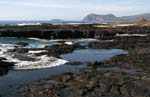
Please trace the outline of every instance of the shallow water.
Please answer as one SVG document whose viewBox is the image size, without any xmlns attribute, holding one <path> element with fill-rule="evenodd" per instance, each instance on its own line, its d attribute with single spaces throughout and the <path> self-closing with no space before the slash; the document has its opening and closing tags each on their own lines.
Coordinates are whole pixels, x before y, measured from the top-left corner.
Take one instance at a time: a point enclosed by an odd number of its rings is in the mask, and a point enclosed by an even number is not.
<svg viewBox="0 0 150 97">
<path fill-rule="evenodd" d="M 103 49 L 99 50 L 93 49 L 87 49 L 83 50 L 77 50 L 70 54 L 61 55 L 62 59 L 72 62 L 82 62 L 82 64 L 78 65 L 67 65 L 67 64 L 51 68 L 44 69 L 32 70 L 21 71 L 11 70 L 7 71 L 7 68 L 5 73 L 3 70 L 3 76 L 0 76 L 0 96 L 9 97 L 15 95 L 16 97 L 16 87 L 20 85 L 27 84 L 29 84 L 40 79 L 50 76 L 50 75 L 59 74 L 66 72 L 79 73 L 82 68 L 86 68 L 87 66 L 84 64 L 87 62 L 94 62 L 99 61 L 108 60 L 112 57 L 116 55 L 123 54 L 127 54 L 127 52 L 123 50 L 117 49 L 113 49 L 107 50 Z M 3 44 L 9 44 L 21 42 L 29 43 L 30 47 L 36 47 L 36 48 L 40 47 L 44 45 L 51 45 L 57 43 L 57 40 L 42 40 L 32 39 L 14 38 L 0 38 L 0 43 Z M 1 72 L 1 68 L 0 70 Z M 20 97 L 19 95 L 18 97 Z"/>
<path fill-rule="evenodd" d="M 109 50 L 105 49 L 99 49 L 101 50 L 97 49 L 98 50 L 92 49 L 88 49 L 84 50 L 77 50 L 70 54 L 65 54 L 60 56 L 61 58 L 69 61 L 76 62 L 97 62 L 95 61 L 99 62 L 104 60 L 108 60 L 112 57 L 116 55 L 123 54 L 127 54 L 127 51 L 126 51 L 119 49 L 107 49 Z"/>
<path fill-rule="evenodd" d="M 33 70 L 19 71 L 10 70 L 7 74 L 1 77 L 0 78 L 0 94 L 5 96 L 6 97 L 8 95 L 16 95 L 15 92 L 16 87 L 19 85 L 25 84 L 29 84 L 40 79 L 45 78 L 43 77 L 48 77 L 49 75 L 58 74 L 66 72 L 79 73 L 81 68 L 86 68 L 86 65 L 80 64 L 82 65 L 62 65 L 57 67 L 46 69 Z M 80 62 L 78 61 L 84 62 L 88 61 L 88 62 L 92 61 L 92 62 L 96 61 L 109 60 L 112 56 L 120 54 L 125 54 L 128 52 L 121 50 L 114 49 L 110 50 L 78 50 L 73 52 L 73 54 L 75 53 L 75 55 L 73 55 L 73 57 L 69 54 L 66 54 L 64 59 L 75 62 Z"/>
<path fill-rule="evenodd" d="M 79 73 L 79 72 L 81 68 L 85 68 L 87 66 L 85 65 L 80 65 L 76 66 L 68 65 L 65 65 L 61 66 L 47 69 L 31 70 L 23 71 L 19 71 L 11 70 L 8 72 L 9 73 L 5 75 L 0 77 L 0 95 L 5 96 L 16 95 L 16 87 L 20 85 L 27 84 L 29 84 L 40 79 L 47 77 L 54 74 L 59 74 L 65 72 Z"/>
</svg>

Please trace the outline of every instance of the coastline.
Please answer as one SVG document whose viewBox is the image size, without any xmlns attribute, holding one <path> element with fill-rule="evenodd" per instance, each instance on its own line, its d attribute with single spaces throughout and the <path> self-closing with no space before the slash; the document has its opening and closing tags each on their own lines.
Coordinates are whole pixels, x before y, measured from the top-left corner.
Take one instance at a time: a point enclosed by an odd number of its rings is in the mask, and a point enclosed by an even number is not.
<svg viewBox="0 0 150 97">
<path fill-rule="evenodd" d="M 50 47 L 46 47 L 49 49 L 53 49 L 54 51 L 49 52 L 50 55 L 59 56 L 64 53 L 70 53 L 77 49 L 85 48 L 98 49 L 119 49 L 128 50 L 128 55 L 124 54 L 118 55 L 114 57 L 110 60 L 101 62 L 89 63 L 88 66 L 82 69 L 79 74 L 76 74 L 68 72 L 60 74 L 50 76 L 42 79 L 30 85 L 24 85 L 18 87 L 18 92 L 24 96 L 22 97 L 41 97 L 41 96 L 45 97 L 49 96 L 54 97 L 132 97 L 148 97 L 150 94 L 150 78 L 149 73 L 150 69 L 149 65 L 150 63 L 149 59 L 150 55 L 150 37 L 149 26 L 134 26 L 130 27 L 130 26 L 111 28 L 113 27 L 107 28 L 98 28 L 92 27 L 96 25 L 80 25 L 76 27 L 72 26 L 59 26 L 54 26 L 46 27 L 46 29 L 51 29 L 47 32 L 54 34 L 52 35 L 46 36 L 48 33 L 40 31 L 31 32 L 29 27 L 27 32 L 15 32 L 15 30 L 9 33 L 22 33 L 26 34 L 30 32 L 34 34 L 34 33 L 38 33 L 36 37 L 37 39 L 41 35 L 48 37 L 48 39 L 56 39 L 63 38 L 61 39 L 88 38 L 92 38 L 100 40 L 100 41 L 94 41 L 90 43 L 85 46 L 79 46 L 79 44 L 68 45 L 66 44 L 57 45 Z M 10 34 L 6 35 L 1 34 L 0 36 L 6 37 L 4 35 L 11 37 Z M 126 34 L 136 34 L 136 36 L 132 35 L 123 35 Z M 55 32 L 56 29 L 62 29 L 60 30 Z M 117 69 L 112 69 L 113 67 L 117 67 Z M 45 28 L 40 28 L 41 31 Z M 106 40 L 114 40 L 112 41 L 105 41 Z M 75 66 L 79 64 L 74 63 Z M 54 30 L 53 27 L 57 27 Z M 0 33 L 4 33 L 1 30 Z M 138 37 L 137 34 L 141 34 Z M 79 38 L 78 34 L 81 35 Z M 76 31 L 78 33 L 76 36 Z M 13 37 L 15 35 L 15 34 L 11 36 Z M 30 38 L 29 36 L 25 38 Z M 101 41 L 103 40 L 106 42 Z"/>
</svg>

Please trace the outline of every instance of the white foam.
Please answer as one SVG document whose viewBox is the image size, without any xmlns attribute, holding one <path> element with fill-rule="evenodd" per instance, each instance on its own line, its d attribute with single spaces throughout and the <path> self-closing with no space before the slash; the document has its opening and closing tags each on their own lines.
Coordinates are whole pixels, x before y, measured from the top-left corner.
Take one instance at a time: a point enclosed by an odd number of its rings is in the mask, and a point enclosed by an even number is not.
<svg viewBox="0 0 150 97">
<path fill-rule="evenodd" d="M 49 40 L 36 38 L 28 38 L 28 39 L 40 41 L 44 42 L 48 42 Z"/>
<path fill-rule="evenodd" d="M 9 44 L 0 44 L 0 56 L 1 56 L 6 52 L 8 52 L 8 50 L 14 49 L 16 45 L 17 46 L 19 45 Z"/>
<path fill-rule="evenodd" d="M 45 68 L 49 68 L 59 66 L 64 64 L 68 62 L 68 61 L 60 59 L 54 57 L 50 57 L 46 55 L 36 56 L 35 55 L 35 54 L 43 52 L 47 52 L 46 50 L 42 50 L 34 51 L 32 50 L 25 54 L 20 56 L 21 58 L 21 56 L 25 57 L 24 56 L 28 58 L 32 58 L 36 60 L 30 61 L 23 61 L 16 57 L 15 58 L 16 53 L 11 52 L 7 52 L 11 49 L 15 49 L 15 46 L 17 45 L 7 44 L 1 44 L 0 47 L 0 57 L 6 58 L 6 60 L 2 60 L 6 62 L 14 63 L 14 69 L 19 70 L 37 69 Z"/>
<path fill-rule="evenodd" d="M 96 42 L 94 41 L 99 42 L 99 40 L 97 39 L 87 38 L 89 39 L 80 39 L 74 42 L 77 42 L 75 43 L 82 42 Z"/>
<path fill-rule="evenodd" d="M 102 40 L 99 42 L 114 42 L 113 38 L 112 40 Z"/>
<path fill-rule="evenodd" d="M 15 64 L 14 68 L 17 70 L 22 70 L 37 69 L 47 68 L 59 66 L 64 64 L 68 62 L 68 61 L 60 59 L 53 57 L 49 57 L 45 55 L 38 57 L 39 60 L 37 61 L 32 62 L 34 61 L 20 61 L 19 63 Z"/>
<path fill-rule="evenodd" d="M 63 40 L 67 42 L 64 43 L 68 45 L 73 45 L 74 43 L 78 43 L 82 45 L 83 43 L 83 45 L 91 42 L 100 42 L 100 40 L 91 38 L 88 38 L 84 39 L 73 39 L 69 41 L 67 40 Z"/>
<path fill-rule="evenodd" d="M 35 54 L 45 52 L 49 52 L 45 50 L 39 50 L 37 51 L 31 50 L 27 52 L 30 54 Z"/>
<path fill-rule="evenodd" d="M 80 45 L 85 46 L 92 42 L 101 42 L 97 39 L 92 39 L 88 38 L 90 39 L 80 39 L 75 41 L 75 43 L 79 43 Z"/>
<path fill-rule="evenodd" d="M 40 41 L 45 42 L 52 42 L 63 41 L 63 39 L 55 39 L 53 40 L 54 39 L 47 40 L 49 39 L 45 39 L 35 38 L 28 38 L 28 39 Z"/>
<path fill-rule="evenodd" d="M 69 41 L 68 41 L 64 43 L 68 45 L 73 45 L 73 42 Z"/>
<path fill-rule="evenodd" d="M 146 34 L 118 34 L 115 36 L 121 36 L 119 37 L 128 36 L 135 36 L 144 37 L 149 35 Z"/>
<path fill-rule="evenodd" d="M 21 26 L 32 25 L 41 25 L 41 23 L 20 23 L 22 24 L 17 24 L 17 26 Z"/>
</svg>

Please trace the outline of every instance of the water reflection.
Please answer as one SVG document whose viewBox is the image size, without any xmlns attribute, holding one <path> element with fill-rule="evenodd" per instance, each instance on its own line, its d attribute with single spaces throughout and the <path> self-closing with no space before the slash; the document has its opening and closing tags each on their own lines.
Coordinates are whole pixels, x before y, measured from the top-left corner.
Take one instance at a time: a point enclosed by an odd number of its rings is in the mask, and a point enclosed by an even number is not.
<svg viewBox="0 0 150 97">
<path fill-rule="evenodd" d="M 121 49 L 108 49 L 110 50 L 104 49 L 86 49 L 84 50 L 75 50 L 73 53 L 60 55 L 61 58 L 65 60 L 67 60 L 73 62 L 92 62 L 92 63 L 96 62 L 100 62 L 105 60 L 109 60 L 110 59 L 114 56 L 122 54 L 127 54 L 128 52 Z"/>
</svg>

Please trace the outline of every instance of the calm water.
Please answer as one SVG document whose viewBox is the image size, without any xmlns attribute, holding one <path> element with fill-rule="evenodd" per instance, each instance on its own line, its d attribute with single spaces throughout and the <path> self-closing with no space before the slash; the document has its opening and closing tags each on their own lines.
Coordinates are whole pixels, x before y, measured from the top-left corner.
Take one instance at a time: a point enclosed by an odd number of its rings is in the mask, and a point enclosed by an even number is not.
<svg viewBox="0 0 150 97">
<path fill-rule="evenodd" d="M 0 76 L 0 95 L 3 97 L 10 97 L 10 95 L 13 97 L 13 95 L 16 95 L 16 87 L 20 85 L 27 84 L 29 84 L 40 79 L 44 78 L 50 76 L 48 75 L 59 74 L 65 72 L 79 73 L 81 68 L 85 68 L 86 66 L 84 62 L 91 62 L 99 61 L 108 60 L 112 57 L 116 55 L 123 54 L 127 54 L 127 52 L 122 50 L 116 49 L 105 50 L 105 49 L 98 50 L 90 49 L 87 49 L 83 50 L 77 50 L 70 54 L 61 55 L 62 59 L 64 59 L 73 62 L 83 62 L 81 65 L 71 65 L 67 64 L 56 67 L 50 68 L 45 69 L 33 70 L 20 71 L 10 70 L 5 74 L 2 76 Z M 45 44 L 50 44 L 57 43 L 54 41 L 45 41 L 30 39 L 9 38 L 0 38 L 0 43 L 13 43 L 24 42 L 28 43 L 34 47 L 38 47 Z"/>
<path fill-rule="evenodd" d="M 8 97 L 6 96 L 10 97 L 10 95 L 16 95 L 16 87 L 20 85 L 27 84 L 29 84 L 40 79 L 47 77 L 54 74 L 59 74 L 64 72 L 68 72 L 77 73 L 81 70 L 79 69 L 86 67 L 86 65 L 80 65 L 76 66 L 68 65 L 64 65 L 62 66 L 46 69 L 33 70 L 23 71 L 17 71 L 11 70 L 8 72 L 9 73 L 5 75 L 0 77 L 0 95 L 2 95 L 2 97 L 5 96 L 3 97 Z"/>
<path fill-rule="evenodd" d="M 116 55 L 123 54 L 127 54 L 127 52 L 123 50 L 117 49 L 109 49 L 111 50 L 102 49 L 98 50 L 100 49 L 94 50 L 96 49 L 88 49 L 84 50 L 77 50 L 70 54 L 66 54 L 59 56 L 62 58 L 66 60 L 68 60 L 74 62 L 94 62 L 98 61 L 97 62 L 105 60 L 108 60 L 112 57 Z"/>
</svg>

